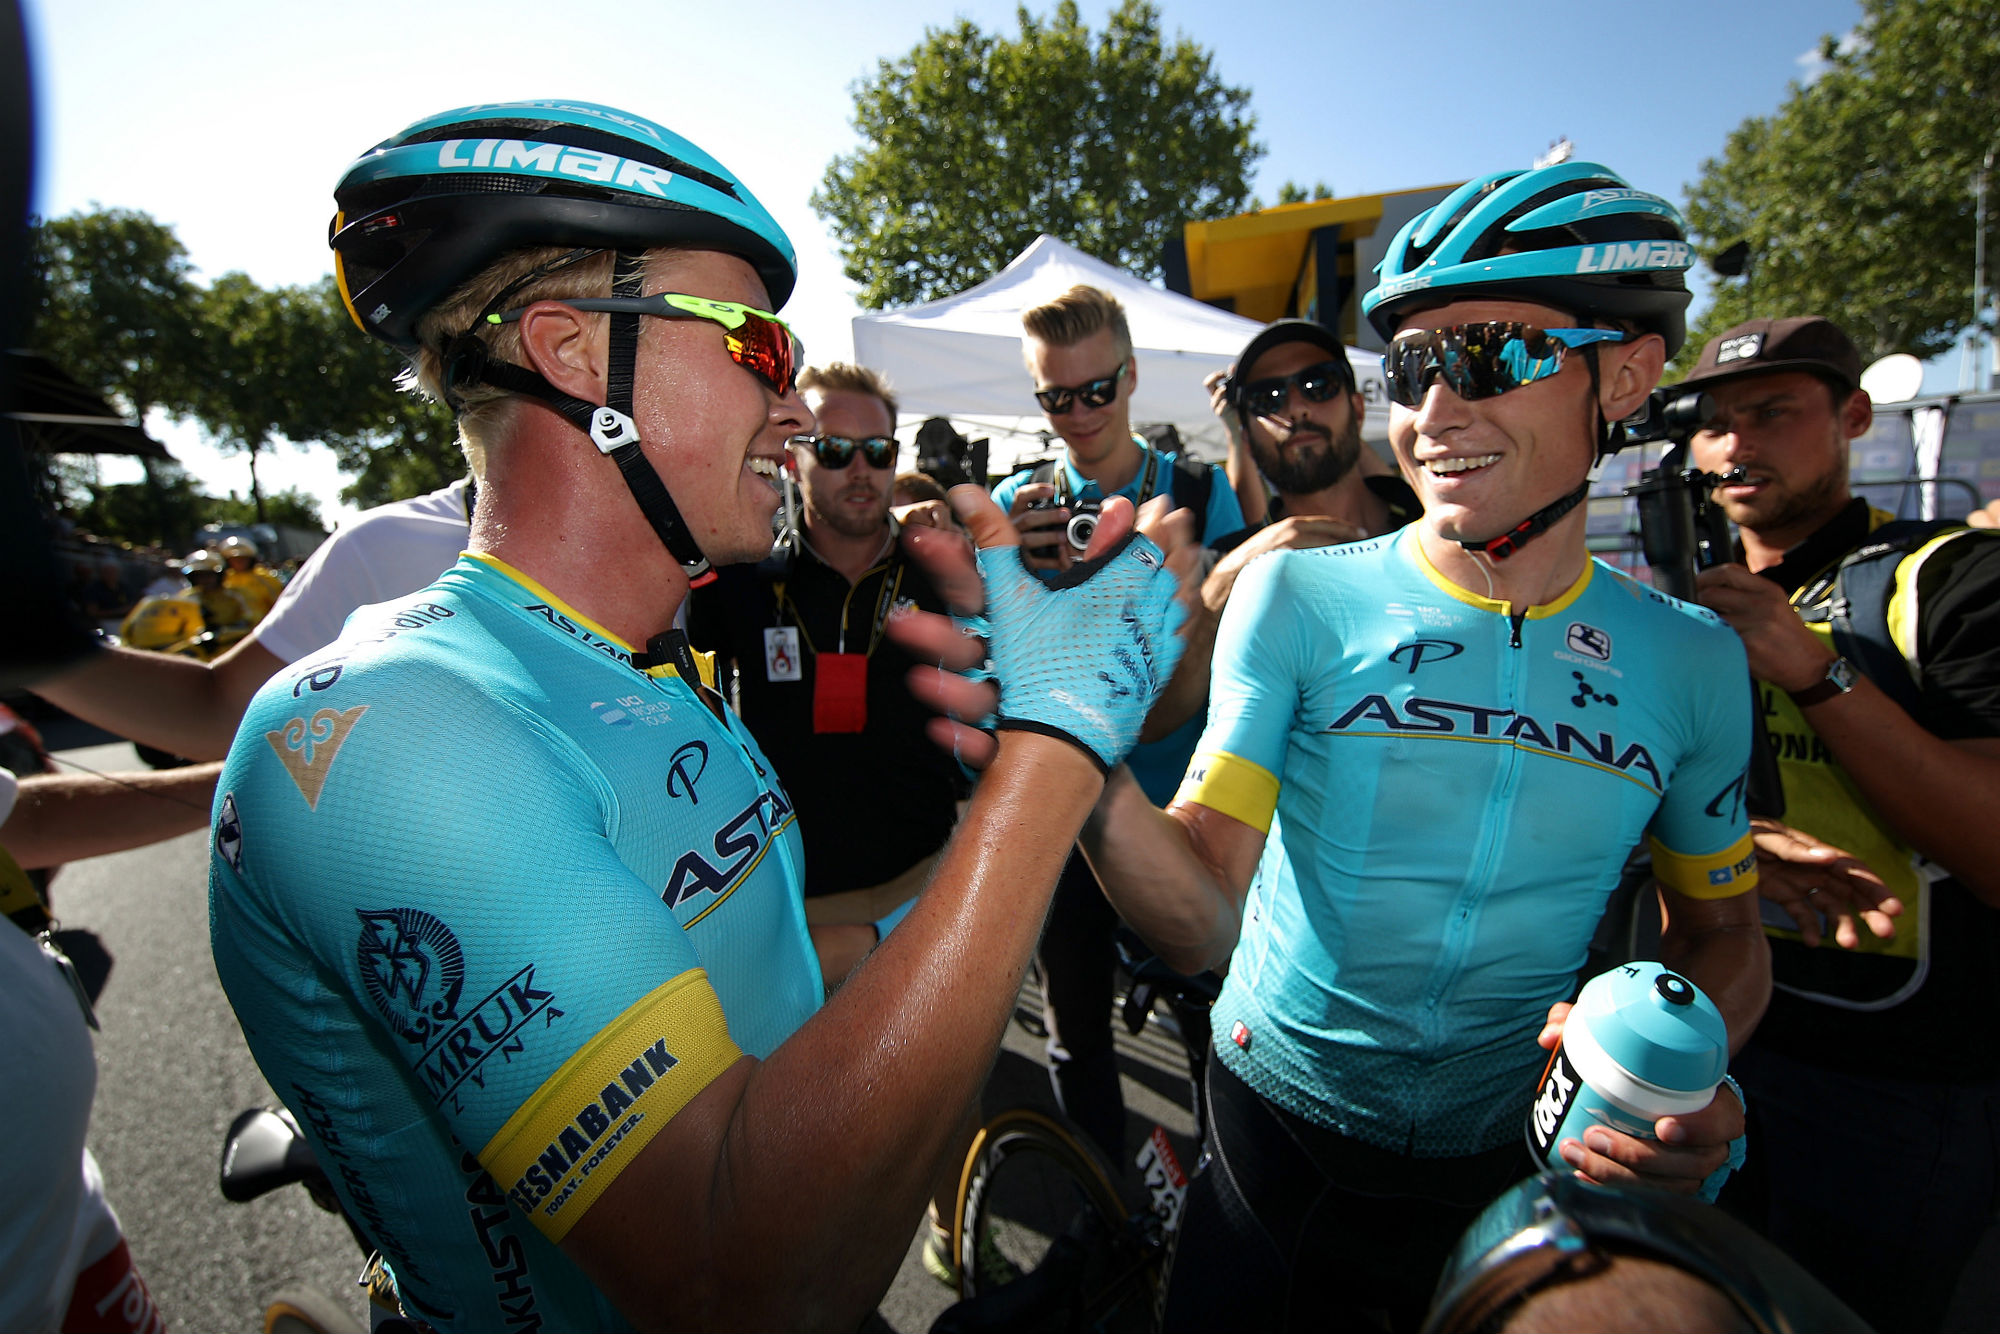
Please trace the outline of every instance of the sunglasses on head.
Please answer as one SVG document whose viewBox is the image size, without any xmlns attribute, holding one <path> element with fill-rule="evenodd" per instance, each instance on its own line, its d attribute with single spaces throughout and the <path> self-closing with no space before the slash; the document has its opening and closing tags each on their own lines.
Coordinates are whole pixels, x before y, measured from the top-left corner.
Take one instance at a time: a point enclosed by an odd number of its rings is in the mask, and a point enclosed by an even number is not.
<svg viewBox="0 0 2000 1334">
<path fill-rule="evenodd" d="M 1320 403 L 1332 400 L 1337 394 L 1353 390 L 1348 367 L 1339 362 L 1328 360 L 1287 375 L 1261 379 L 1243 384 L 1238 391 L 1240 404 L 1249 415 L 1264 416 L 1281 413 L 1287 404 L 1290 388 L 1295 385 L 1307 402 Z"/>
<path fill-rule="evenodd" d="M 811 447 L 819 465 L 831 469 L 845 468 L 859 451 L 869 467 L 886 470 L 894 464 L 898 448 L 898 441 L 892 436 L 877 436 L 854 438 L 824 434 L 793 436 L 791 444 Z"/>
<path fill-rule="evenodd" d="M 731 359 L 780 395 L 791 391 L 802 356 L 802 346 L 787 324 L 775 314 L 739 303 L 677 293 L 660 293 L 639 297 L 574 298 L 559 303 L 584 312 L 639 314 L 658 318 L 707 320 L 723 327 L 725 346 Z M 527 307 L 486 315 L 486 322 L 496 325 L 518 322 Z"/>
<path fill-rule="evenodd" d="M 1432 381 L 1441 380 L 1458 398 L 1468 401 L 1490 398 L 1552 376 L 1560 370 L 1568 349 L 1606 342 L 1626 342 L 1631 335 L 1621 330 L 1570 328 L 1544 329 L 1516 322 L 1490 322 L 1411 331 L 1395 336 L 1384 355 L 1384 372 L 1390 400 L 1406 408 L 1418 408 Z"/>
<path fill-rule="evenodd" d="M 1118 383 L 1126 372 L 1129 362 L 1121 364 L 1114 373 L 1076 386 L 1053 386 L 1035 392 L 1035 397 L 1045 412 L 1051 415 L 1061 415 L 1069 411 L 1073 399 L 1092 409 L 1104 407 L 1115 398 Z"/>
</svg>

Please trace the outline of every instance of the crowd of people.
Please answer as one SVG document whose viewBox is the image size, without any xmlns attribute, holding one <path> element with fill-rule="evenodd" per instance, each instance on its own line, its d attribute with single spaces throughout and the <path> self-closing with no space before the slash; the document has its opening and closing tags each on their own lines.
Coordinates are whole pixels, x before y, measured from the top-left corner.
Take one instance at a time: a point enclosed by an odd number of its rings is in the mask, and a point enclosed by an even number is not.
<svg viewBox="0 0 2000 1334">
<path fill-rule="evenodd" d="M 205 765 L 174 780 L 212 790 L 211 945 L 248 1046 L 391 1271 L 404 1315 L 430 1329 L 858 1326 L 928 1217 L 927 1268 L 956 1279 L 943 1222 L 987 1073 L 1032 955 L 1044 976 L 1053 1096 L 1115 1163 L 1127 1137 L 1110 1021 L 1120 923 L 1177 971 L 1222 975 L 1196 1088 L 1206 1137 L 1168 1271 L 1165 1328 L 1416 1330 L 1476 1294 L 1483 1328 L 1595 1327 L 1765 1328 L 1771 1301 L 1835 1327 L 1935 1330 L 2000 1198 L 2000 1043 L 1982 1022 L 2000 950 L 2000 615 L 1991 529 L 1892 520 L 1848 492 L 1848 445 L 1871 421 L 1853 341 L 1817 317 L 1751 321 L 1708 342 L 1686 384 L 1714 401 L 1691 445 L 1740 541 L 1683 604 L 1590 557 L 1584 536 L 1590 478 L 1683 343 L 1690 251 L 1673 205 L 1588 162 L 1474 179 L 1400 230 L 1360 308 L 1387 347 L 1389 458 L 1370 448 L 1348 349 L 1319 323 L 1278 320 L 1207 383 L 1230 453 L 1220 466 L 1154 447 L 1132 429 L 1138 362 L 1117 300 L 1083 286 L 1022 312 L 1023 382 L 1062 448 L 984 491 L 897 473 L 896 393 L 876 369 L 807 365 L 780 314 L 797 274 L 785 233 L 726 167 L 662 124 L 589 103 L 483 105 L 422 120 L 361 156 L 336 189 L 339 289 L 359 327 L 408 356 L 421 389 L 456 410 L 471 477 L 348 523 L 279 591 L 247 564 L 188 576 L 264 600 L 244 638 L 212 661 L 111 649 L 34 686 L 73 714 Z M 1600 1124 L 1559 1145 L 1574 1182 L 1535 1173 L 1522 1126 L 1614 898 L 1637 887 L 1655 957 L 1714 1001 L 1737 1078 L 1639 1135 Z M 104 1248 L 74 1247 L 0 1289 L 9 1328 L 57 1327 Z M 73 1071 L 65 1105 L 82 1171 L 52 1206 L 80 1219 L 104 1192 L 81 1141 L 90 1093 Z M 69 857 L 30 779 L 0 845 Z M 1535 1267 L 1501 1241 L 1561 1213 L 1578 1239 Z M 1747 776 L 1760 732 L 1778 761 L 1783 809 L 1752 810 Z M 117 791 L 134 843 L 184 824 L 128 816 L 147 791 Z M 6 966 L 54 992 L 26 935 Z"/>
</svg>

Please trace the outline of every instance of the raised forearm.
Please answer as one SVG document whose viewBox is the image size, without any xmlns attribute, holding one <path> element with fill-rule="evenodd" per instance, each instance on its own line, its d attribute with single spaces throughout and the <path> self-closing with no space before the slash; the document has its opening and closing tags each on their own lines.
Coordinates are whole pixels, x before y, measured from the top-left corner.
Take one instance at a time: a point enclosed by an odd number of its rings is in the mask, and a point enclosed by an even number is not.
<svg viewBox="0 0 2000 1334">
<path fill-rule="evenodd" d="M 89 774 L 52 774 L 22 778 L 13 810 L 0 830 L 0 842 L 23 868 L 35 869 L 139 847 L 201 827 L 207 822 L 220 766 L 219 762 L 160 772 L 137 772 L 108 776 Z"/>
<path fill-rule="evenodd" d="M 1235 887 L 1229 874 L 1197 850 L 1200 845 L 1186 822 L 1199 807 L 1181 807 L 1171 814 L 1153 806 L 1128 769 L 1115 770 L 1079 839 L 1094 873 L 1116 911 L 1171 968 L 1189 975 L 1222 965 L 1233 951 L 1240 928 L 1241 890 Z"/>
<path fill-rule="evenodd" d="M 819 1013 L 752 1074 L 728 1130 L 714 1194 L 716 1235 L 742 1237 L 745 1245 L 717 1247 L 715 1290 L 754 1304 L 716 1313 L 718 1325 L 742 1328 L 854 1327 L 887 1289 L 947 1156 L 955 1151 L 961 1110 L 978 1097 L 1040 933 L 1054 883 L 1074 841 L 1076 816 L 1095 800 L 1101 781 L 1094 766 L 1069 744 L 1032 734 L 1003 732 L 999 756 L 980 782 L 968 813 L 916 907 Z"/>
<path fill-rule="evenodd" d="M 1660 961 L 1691 979 L 1716 1004 L 1726 1022 L 1732 1055 L 1743 1047 L 1768 1005 L 1772 986 L 1769 944 L 1757 919 L 1753 895 L 1743 895 L 1744 905 L 1735 905 L 1726 915 L 1729 920 L 1685 921 L 1687 913 L 1670 914 L 1660 942 Z"/>
<path fill-rule="evenodd" d="M 1806 708 L 1803 715 L 1870 804 L 1905 841 L 1947 869 L 1991 907 L 2000 907 L 2000 755 L 1997 742 L 1959 744 L 1943 740 L 1924 729 L 1865 677 L 1850 691 Z"/>
<path fill-rule="evenodd" d="M 282 662 L 251 638 L 212 663 L 122 648 L 96 654 L 77 668 L 35 685 L 36 693 L 83 720 L 137 742 L 191 758 L 216 760 L 226 755 L 248 700 Z"/>
</svg>

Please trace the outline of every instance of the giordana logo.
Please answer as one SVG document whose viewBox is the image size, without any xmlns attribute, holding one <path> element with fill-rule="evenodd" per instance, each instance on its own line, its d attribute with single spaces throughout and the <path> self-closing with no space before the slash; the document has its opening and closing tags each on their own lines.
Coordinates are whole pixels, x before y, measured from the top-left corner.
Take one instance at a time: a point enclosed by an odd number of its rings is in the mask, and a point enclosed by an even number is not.
<svg viewBox="0 0 2000 1334">
<path fill-rule="evenodd" d="M 1690 265 L 1691 249 L 1686 243 L 1661 240 L 1635 243 L 1608 243 L 1585 247 L 1580 251 L 1574 272 L 1579 274 L 1619 272 L 1633 270 L 1683 269 Z"/>
<path fill-rule="evenodd" d="M 1764 336 L 1760 333 L 1751 333 L 1724 340 L 1717 349 L 1716 362 L 1718 366 L 1738 361 L 1755 359 L 1760 352 Z"/>
<path fill-rule="evenodd" d="M 1389 661 L 1396 663 L 1407 663 L 1406 671 L 1412 675 L 1427 661 L 1434 662 L 1445 661 L 1460 655 L 1464 650 L 1461 644 L 1451 641 L 1439 639 L 1420 639 L 1399 646 L 1389 654 Z"/>
<path fill-rule="evenodd" d="M 1609 661 L 1612 655 L 1611 639 L 1608 633 L 1596 627 L 1579 622 L 1569 624 L 1566 634 L 1566 644 L 1570 650 L 1600 661 Z"/>
<path fill-rule="evenodd" d="M 560 175 L 609 184 L 667 199 L 674 173 L 608 153 L 590 151 L 553 143 L 491 139 L 469 140 L 451 139 L 440 142 L 437 163 L 439 170 L 523 170 L 549 176 Z"/>
</svg>

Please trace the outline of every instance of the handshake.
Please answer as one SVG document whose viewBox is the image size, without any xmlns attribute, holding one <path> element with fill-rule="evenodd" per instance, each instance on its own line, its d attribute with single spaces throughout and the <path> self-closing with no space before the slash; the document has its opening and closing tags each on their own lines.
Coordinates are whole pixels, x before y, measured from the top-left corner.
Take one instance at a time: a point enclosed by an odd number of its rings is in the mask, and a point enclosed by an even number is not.
<svg viewBox="0 0 2000 1334">
<path fill-rule="evenodd" d="M 1137 510 L 1120 497 L 1106 502 L 1080 562 L 1044 583 L 1021 562 L 1019 534 L 1003 511 L 977 486 L 953 489 L 950 501 L 977 548 L 970 551 L 954 535 L 931 529 L 909 528 L 904 539 L 954 613 L 950 618 L 910 611 L 891 619 L 889 631 L 914 657 L 939 664 L 913 670 L 911 689 L 943 715 L 931 724 L 932 736 L 974 767 L 984 767 L 998 746 L 992 731 L 1031 731 L 1070 742 L 1107 774 L 1135 745 L 1146 716 L 1180 660 L 1187 601 L 1198 586 L 1191 518 L 1160 496 Z"/>
</svg>

